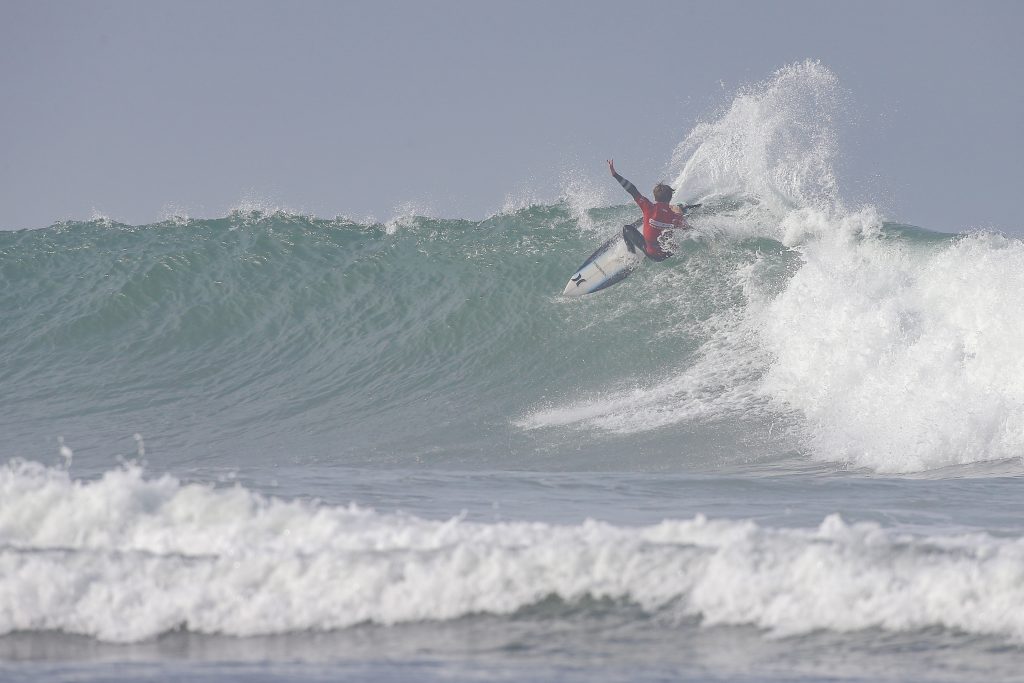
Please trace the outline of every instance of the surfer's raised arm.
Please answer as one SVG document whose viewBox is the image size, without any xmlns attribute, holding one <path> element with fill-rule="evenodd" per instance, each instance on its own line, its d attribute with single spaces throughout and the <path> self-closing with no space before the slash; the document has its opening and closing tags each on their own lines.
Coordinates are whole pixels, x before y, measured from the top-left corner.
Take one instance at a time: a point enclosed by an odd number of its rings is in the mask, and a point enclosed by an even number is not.
<svg viewBox="0 0 1024 683">
<path fill-rule="evenodd" d="M 613 160 L 607 160 L 607 161 L 611 174 L 633 198 L 634 200 L 638 200 L 643 197 L 636 187 L 629 181 L 616 172 Z"/>
</svg>

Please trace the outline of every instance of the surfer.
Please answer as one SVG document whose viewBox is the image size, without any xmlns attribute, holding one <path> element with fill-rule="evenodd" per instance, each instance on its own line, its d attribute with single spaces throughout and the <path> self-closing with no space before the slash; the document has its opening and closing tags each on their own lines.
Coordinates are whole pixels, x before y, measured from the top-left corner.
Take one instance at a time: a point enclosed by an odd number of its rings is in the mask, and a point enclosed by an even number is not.
<svg viewBox="0 0 1024 683">
<path fill-rule="evenodd" d="M 685 229 L 689 227 L 683 216 L 683 207 L 679 205 L 673 206 L 669 204 L 675 190 L 669 186 L 659 182 L 653 189 L 654 203 L 644 197 L 634 185 L 616 172 L 613 160 L 606 161 L 612 175 L 632 197 L 642 211 L 643 218 L 634 223 L 623 227 L 623 237 L 632 252 L 637 247 L 642 249 L 647 257 L 655 261 L 661 261 L 671 256 L 671 252 L 662 249 L 661 240 L 669 237 L 673 228 Z M 642 223 L 642 235 L 638 228 Z"/>
</svg>

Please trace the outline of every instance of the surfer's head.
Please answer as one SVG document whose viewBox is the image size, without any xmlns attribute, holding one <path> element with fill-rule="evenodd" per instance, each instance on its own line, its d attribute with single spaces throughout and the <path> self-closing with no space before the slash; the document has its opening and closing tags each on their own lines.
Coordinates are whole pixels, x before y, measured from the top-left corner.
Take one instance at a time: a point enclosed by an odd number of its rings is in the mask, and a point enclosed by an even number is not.
<svg viewBox="0 0 1024 683">
<path fill-rule="evenodd" d="M 656 202 L 669 202 L 673 196 L 674 190 L 669 186 L 659 182 L 653 189 L 653 195 Z"/>
</svg>

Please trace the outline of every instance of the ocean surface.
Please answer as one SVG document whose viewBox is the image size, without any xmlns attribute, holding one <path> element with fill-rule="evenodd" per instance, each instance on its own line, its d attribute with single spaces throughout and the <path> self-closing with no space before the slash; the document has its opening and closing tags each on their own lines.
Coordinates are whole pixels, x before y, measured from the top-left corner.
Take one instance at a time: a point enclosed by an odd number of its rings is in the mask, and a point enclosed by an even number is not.
<svg viewBox="0 0 1024 683">
<path fill-rule="evenodd" d="M 583 191 L 549 202 L 514 202 L 482 221 L 414 214 L 376 223 L 245 207 L 218 218 L 174 216 L 150 225 L 125 225 L 104 216 L 0 235 L 0 680 L 588 681 L 1024 681 L 1024 241 L 994 233 L 941 234 L 894 222 L 869 203 L 849 204 L 835 177 L 841 154 L 833 120 L 845 96 L 831 71 L 805 61 L 750 87 L 688 131 L 668 167 L 680 201 L 701 202 L 666 263 L 647 263 L 623 283 L 590 297 L 561 298 L 567 278 L 600 242 L 637 217 L 635 206 L 595 201 Z"/>
</svg>

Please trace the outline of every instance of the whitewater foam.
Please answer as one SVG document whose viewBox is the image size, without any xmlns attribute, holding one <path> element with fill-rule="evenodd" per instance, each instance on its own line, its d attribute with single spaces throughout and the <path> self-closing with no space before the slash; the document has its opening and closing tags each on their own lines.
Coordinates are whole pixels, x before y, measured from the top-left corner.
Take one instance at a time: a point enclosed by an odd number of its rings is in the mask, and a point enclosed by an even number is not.
<svg viewBox="0 0 1024 683">
<path fill-rule="evenodd" d="M 448 620 L 480 613 L 506 615 L 555 596 L 568 604 L 592 598 L 627 602 L 682 626 L 697 616 L 704 625 L 753 625 L 777 636 L 873 628 L 901 631 L 939 627 L 1024 641 L 1024 615 L 1005 607 L 1024 601 L 1024 541 L 978 534 L 916 536 L 868 523 L 849 524 L 832 514 L 817 529 L 776 529 L 745 521 L 710 520 L 701 516 L 640 527 L 620 527 L 592 520 L 576 525 L 516 522 L 476 523 L 457 517 L 444 521 L 260 496 L 243 488 L 182 483 L 169 476 L 147 479 L 137 467 L 112 470 L 96 481 L 75 481 L 63 470 L 13 462 L 0 469 L 0 632 L 58 630 L 115 642 L 140 641 L 174 629 L 239 636 L 343 628 L 365 622 L 388 624 L 427 620 Z"/>
<path fill-rule="evenodd" d="M 881 471 L 911 471 L 979 461 L 1021 457 L 1024 452 L 1024 360 L 1017 341 L 1024 338 L 1024 314 L 1018 303 L 1024 296 L 1024 243 L 992 234 L 975 234 L 934 245 L 911 245 L 876 237 L 859 241 L 817 240 L 802 247 L 804 263 L 785 289 L 764 311 L 764 340 L 775 359 L 765 380 L 764 391 L 803 411 L 813 449 L 819 457 L 844 460 Z"/>
</svg>

